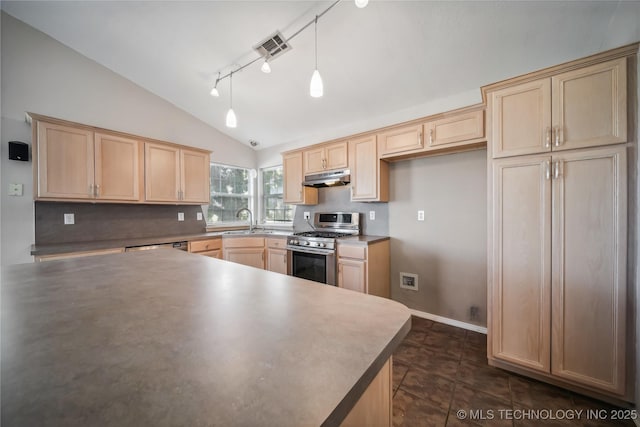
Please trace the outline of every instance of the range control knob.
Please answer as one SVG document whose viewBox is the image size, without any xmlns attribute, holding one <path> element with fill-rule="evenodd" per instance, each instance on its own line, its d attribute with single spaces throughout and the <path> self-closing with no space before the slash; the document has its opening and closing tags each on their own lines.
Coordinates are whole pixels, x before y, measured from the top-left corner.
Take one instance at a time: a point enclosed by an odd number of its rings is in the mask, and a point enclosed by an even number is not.
<svg viewBox="0 0 640 427">
<path fill-rule="evenodd" d="M 308 246 L 310 243 L 308 241 L 305 241 L 301 242 L 302 244 Z"/>
<path fill-rule="evenodd" d="M 324 248 L 325 246 L 326 248 L 326 244 L 324 243 L 318 243 L 318 247 Z"/>
</svg>

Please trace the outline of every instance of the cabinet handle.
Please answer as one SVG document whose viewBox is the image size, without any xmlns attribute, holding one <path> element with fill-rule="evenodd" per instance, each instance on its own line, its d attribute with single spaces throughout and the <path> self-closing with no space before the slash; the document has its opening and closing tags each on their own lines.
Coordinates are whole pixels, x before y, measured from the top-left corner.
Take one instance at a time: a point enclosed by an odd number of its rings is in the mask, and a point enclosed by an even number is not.
<svg viewBox="0 0 640 427">
<path fill-rule="evenodd" d="M 418 145 L 421 146 L 423 145 L 422 140 L 422 132 L 419 132 L 418 135 Z"/>
<path fill-rule="evenodd" d="M 548 127 L 545 129 L 546 139 L 545 148 L 550 148 L 551 136 L 551 129 L 552 128 Z"/>
<path fill-rule="evenodd" d="M 545 176 L 546 180 L 549 180 L 551 176 L 551 170 L 550 172 L 551 167 L 550 165 L 550 161 L 546 161 L 545 164 Z"/>
<path fill-rule="evenodd" d="M 99 197 L 100 195 L 100 185 L 95 185 L 95 197 Z"/>
<path fill-rule="evenodd" d="M 560 146 L 560 127 L 556 127 L 554 128 L 555 136 L 555 145 L 556 147 Z"/>
<path fill-rule="evenodd" d="M 434 130 L 432 127 L 430 130 L 429 140 L 429 144 L 432 145 L 433 145 L 433 142 Z"/>
<path fill-rule="evenodd" d="M 559 165 L 560 161 L 556 161 L 558 162 L 555 162 L 554 171 L 554 179 L 558 179 L 559 177 Z"/>
</svg>

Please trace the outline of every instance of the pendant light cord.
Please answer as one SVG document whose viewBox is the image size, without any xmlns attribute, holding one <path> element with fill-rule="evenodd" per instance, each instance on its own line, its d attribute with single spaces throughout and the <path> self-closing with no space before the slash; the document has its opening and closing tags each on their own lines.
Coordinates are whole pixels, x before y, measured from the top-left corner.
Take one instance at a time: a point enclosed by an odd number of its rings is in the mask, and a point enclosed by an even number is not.
<svg viewBox="0 0 640 427">
<path fill-rule="evenodd" d="M 315 20 L 315 67 L 316 71 L 318 67 L 317 64 L 317 50 L 318 52 L 317 45 L 317 27 L 318 15 L 316 15 Z"/>
<path fill-rule="evenodd" d="M 230 109 L 232 109 L 232 78 L 233 72 L 231 72 L 230 75 Z"/>
</svg>

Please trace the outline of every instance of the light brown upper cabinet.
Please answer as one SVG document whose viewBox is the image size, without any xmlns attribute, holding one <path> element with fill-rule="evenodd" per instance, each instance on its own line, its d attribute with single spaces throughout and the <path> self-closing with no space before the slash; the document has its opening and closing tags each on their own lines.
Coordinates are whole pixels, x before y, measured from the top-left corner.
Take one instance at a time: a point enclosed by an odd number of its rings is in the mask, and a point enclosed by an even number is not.
<svg viewBox="0 0 640 427">
<path fill-rule="evenodd" d="M 295 151 L 291 152 L 283 153 L 284 196 L 284 203 L 295 204 L 314 205 L 318 203 L 318 192 L 317 188 L 305 187 L 302 184 L 304 180 L 303 155 L 303 151 Z"/>
<path fill-rule="evenodd" d="M 137 140 L 90 130 L 86 128 L 44 122 L 37 120 L 36 125 L 37 132 L 36 163 L 35 169 L 37 186 L 36 199 L 62 199 L 120 201 L 139 201 L 141 181 L 141 143 Z"/>
<path fill-rule="evenodd" d="M 418 125 L 402 126 L 393 128 L 385 131 L 378 134 L 379 154 L 382 156 L 414 150 L 418 150 L 424 147 L 423 134 L 423 128 L 422 123 Z"/>
<path fill-rule="evenodd" d="M 550 77 L 500 89 L 492 92 L 490 100 L 491 110 L 492 154 L 494 158 L 541 153 L 627 142 L 627 62 L 625 57 L 557 74 Z"/>
<path fill-rule="evenodd" d="M 210 200 L 209 195 L 209 176 L 210 170 L 208 153 L 201 151 L 182 149 L 173 145 L 145 142 L 145 200 L 149 202 L 164 202 L 208 204 Z"/>
<path fill-rule="evenodd" d="M 351 200 L 356 201 L 380 201 L 385 202 L 389 200 L 389 183 L 388 164 L 384 161 L 380 160 L 377 154 L 377 139 L 375 134 L 371 134 L 360 138 L 354 139 L 349 141 L 349 158 L 351 174 Z"/>
<path fill-rule="evenodd" d="M 583 387 L 621 397 L 626 393 L 626 324 L 627 194 L 626 147 L 622 145 L 548 154 L 499 159 L 493 162 L 492 206 L 490 305 L 491 314 L 490 357 Z"/>
<path fill-rule="evenodd" d="M 424 126 L 427 143 L 427 148 L 434 148 L 449 147 L 463 144 L 467 144 L 471 142 L 484 140 L 484 110 L 478 110 L 467 113 L 458 114 L 431 121 L 426 122 Z"/>
<path fill-rule="evenodd" d="M 348 166 L 348 154 L 347 143 L 346 141 L 342 141 L 308 149 L 304 151 L 304 170 L 305 174 L 317 173 L 336 169 L 347 168 Z"/>
</svg>

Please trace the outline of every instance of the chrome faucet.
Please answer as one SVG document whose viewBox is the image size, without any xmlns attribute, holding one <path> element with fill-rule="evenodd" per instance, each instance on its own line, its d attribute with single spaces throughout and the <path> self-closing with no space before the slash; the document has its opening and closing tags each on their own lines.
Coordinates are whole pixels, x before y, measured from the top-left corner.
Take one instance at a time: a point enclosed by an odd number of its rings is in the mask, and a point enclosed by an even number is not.
<svg viewBox="0 0 640 427">
<path fill-rule="evenodd" d="M 248 212 L 249 216 L 249 232 L 252 232 L 253 230 L 253 215 L 251 210 L 247 208 L 240 208 L 236 213 L 236 217 L 239 218 L 241 212 L 242 213 L 244 211 Z"/>
</svg>

